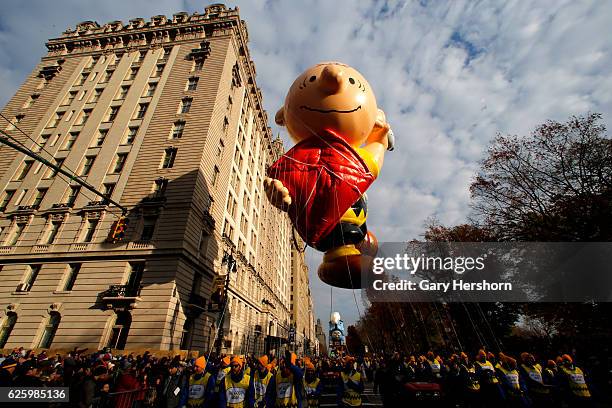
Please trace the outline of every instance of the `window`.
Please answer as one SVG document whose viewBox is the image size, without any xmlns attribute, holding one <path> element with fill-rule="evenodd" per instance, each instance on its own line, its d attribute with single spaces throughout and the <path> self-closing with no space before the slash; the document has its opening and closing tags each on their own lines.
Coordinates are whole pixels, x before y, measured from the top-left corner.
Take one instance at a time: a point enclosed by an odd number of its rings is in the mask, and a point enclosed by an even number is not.
<svg viewBox="0 0 612 408">
<path fill-rule="evenodd" d="M 213 185 L 211 186 L 215 186 L 218 179 L 218 178 L 220 171 L 218 167 L 218 166 L 215 165 L 214 167 L 211 184 Z"/>
<path fill-rule="evenodd" d="M 171 138 L 176 139 L 181 138 L 182 136 L 185 125 L 185 121 L 178 121 L 174 123 L 172 131 Z"/>
<path fill-rule="evenodd" d="M 127 288 L 126 292 L 126 296 L 138 296 L 140 293 L 142 277 L 143 277 L 145 263 L 130 263 L 131 270 L 126 283 Z"/>
<path fill-rule="evenodd" d="M 62 290 L 65 291 L 70 291 L 72 290 L 77 278 L 78 274 L 79 273 L 81 268 L 81 264 L 70 264 L 69 267 L 68 274 L 65 281 L 64 286 Z"/>
<path fill-rule="evenodd" d="M 17 314 L 13 312 L 8 312 L 0 330 L 0 348 L 4 348 L 17 321 Z"/>
<path fill-rule="evenodd" d="M 162 50 L 164 51 L 162 57 L 163 58 L 165 59 L 168 58 L 171 52 L 172 48 L 170 47 L 166 47 Z"/>
<path fill-rule="evenodd" d="M 177 151 L 179 149 L 175 148 L 167 148 L 166 150 L 165 148 L 165 153 L 162 165 L 162 168 L 172 168 L 175 160 Z"/>
<path fill-rule="evenodd" d="M 119 173 L 123 170 L 128 154 L 126 153 L 118 153 L 113 172 L 114 173 Z"/>
<path fill-rule="evenodd" d="M 44 178 L 48 179 L 53 178 L 57 175 L 57 171 L 55 169 L 51 168 L 50 167 L 47 171 L 47 172 L 44 177 Z M 63 157 L 62 159 L 56 159 L 55 158 L 56 166 L 61 168 L 64 162 L 64 161 Z"/>
<path fill-rule="evenodd" d="M 70 150 L 72 146 L 73 146 L 79 135 L 79 132 L 70 132 L 64 145 L 63 149 L 66 150 Z"/>
<path fill-rule="evenodd" d="M 203 69 L 203 65 L 204 61 L 203 59 L 198 59 L 194 61 L 193 70 L 194 71 L 200 71 Z"/>
<path fill-rule="evenodd" d="M 52 344 L 57 330 L 61 321 L 61 315 L 57 312 L 51 312 L 46 325 L 45 326 L 38 348 L 50 348 Z"/>
<path fill-rule="evenodd" d="M 140 105 L 139 103 L 139 108 L 136 114 L 135 120 L 136 119 L 141 119 L 145 116 L 147 109 L 149 105 L 148 103 L 141 103 Z"/>
<path fill-rule="evenodd" d="M 166 189 L 168 184 L 168 179 L 164 178 L 159 178 L 155 180 L 153 188 L 153 193 L 155 197 L 163 197 L 165 194 Z"/>
<path fill-rule="evenodd" d="M 41 135 L 40 141 L 32 147 L 35 152 L 39 152 L 43 150 L 50 137 L 51 136 L 47 134 L 45 135 Z"/>
<path fill-rule="evenodd" d="M 116 184 L 114 183 L 105 183 L 103 192 L 107 197 L 112 198 L 112 195 L 114 191 Z"/>
<path fill-rule="evenodd" d="M 38 94 L 34 94 L 30 96 L 30 99 L 29 99 L 24 103 L 23 108 L 26 109 L 32 106 L 39 97 L 39 95 Z"/>
<path fill-rule="evenodd" d="M 80 192 L 81 186 L 70 186 L 70 189 L 68 194 L 67 201 L 68 206 L 72 207 L 74 204 Z"/>
<path fill-rule="evenodd" d="M 133 80 L 136 76 L 139 70 L 139 67 L 134 67 L 130 68 L 130 71 L 126 79 L 127 80 Z"/>
<path fill-rule="evenodd" d="M 105 83 L 109 81 L 114 73 L 114 70 L 106 70 L 103 76 L 100 81 L 100 83 Z"/>
<path fill-rule="evenodd" d="M 110 122 L 114 121 L 119 111 L 120 107 L 118 106 L 111 106 L 108 114 L 107 121 Z"/>
<path fill-rule="evenodd" d="M 224 117 L 223 126 L 223 132 L 227 132 L 227 130 L 229 126 L 229 121 L 227 117 Z M 239 131 L 242 132 L 242 130 Z"/>
<path fill-rule="evenodd" d="M 188 81 L 186 89 L 188 91 L 195 91 L 197 88 L 197 86 L 199 79 L 198 77 L 191 77 L 193 78 L 189 78 Z"/>
<path fill-rule="evenodd" d="M 232 106 L 233 105 L 233 101 L 231 95 L 229 96 L 228 97 L 227 110 L 231 112 Z"/>
<path fill-rule="evenodd" d="M 128 145 L 132 144 L 138 132 L 139 127 L 129 127 L 128 130 L 126 137 L 125 144 L 129 144 Z"/>
<path fill-rule="evenodd" d="M 84 235 L 82 241 L 83 243 L 87 243 L 91 242 L 94 236 L 99 220 L 97 219 L 90 219 L 92 220 L 87 220 L 86 227 L 84 233 Z"/>
<path fill-rule="evenodd" d="M 145 217 L 144 220 L 143 228 L 140 240 L 143 241 L 149 241 L 152 239 L 155 227 L 156 221 L 156 217 Z"/>
<path fill-rule="evenodd" d="M 153 96 L 157 86 L 157 83 L 155 82 L 150 82 L 152 83 L 148 83 L 148 87 L 145 95 L 143 96 L 148 97 L 149 97 Z"/>
<path fill-rule="evenodd" d="M 47 128 L 55 128 L 60 122 L 65 112 L 56 112 L 55 114 L 47 126 Z"/>
<path fill-rule="evenodd" d="M 95 156 L 87 156 L 85 159 L 85 161 L 81 172 L 81 176 L 86 176 L 88 175 L 95 160 Z"/>
<path fill-rule="evenodd" d="M 164 70 L 165 66 L 165 64 L 157 64 L 154 72 L 152 76 L 153 77 L 160 77 L 162 74 Z"/>
<path fill-rule="evenodd" d="M 99 60 L 99 56 L 92 56 L 92 58 L 89 63 L 88 68 L 90 68 L 94 67 L 98 60 Z"/>
<path fill-rule="evenodd" d="M 234 198 L 230 195 L 228 198 L 227 212 L 234 218 L 235 218 L 235 216 L 236 208 L 237 204 Z"/>
<path fill-rule="evenodd" d="M 180 113 L 188 113 L 190 110 L 192 102 L 192 98 L 183 98 L 181 102 Z"/>
<path fill-rule="evenodd" d="M 217 151 L 217 157 L 221 157 L 223 153 L 224 149 L 224 144 L 223 140 L 220 139 Z"/>
<path fill-rule="evenodd" d="M 33 161 L 24 161 L 21 166 L 21 167 L 16 176 L 14 180 L 16 181 L 20 181 L 24 179 L 32 167 L 33 165 Z"/>
<path fill-rule="evenodd" d="M 76 91 L 70 91 L 67 96 L 62 105 L 70 105 L 75 98 L 78 92 Z"/>
<path fill-rule="evenodd" d="M 116 98 L 118 100 L 124 100 L 126 97 L 130 88 L 129 84 L 125 86 L 121 86 L 120 91 Z"/>
<path fill-rule="evenodd" d="M 20 223 L 16 224 L 10 238 L 7 243 L 7 246 L 11 246 L 16 245 L 20 238 L 26 225 L 25 223 Z"/>
<path fill-rule="evenodd" d="M 119 350 L 124 350 L 127 339 L 131 324 L 131 314 L 126 311 L 119 311 L 114 318 L 115 320 L 107 347 L 113 348 Z"/>
<path fill-rule="evenodd" d="M 64 115 L 65 117 L 65 121 L 68 122 L 71 120 L 74 115 L 75 111 L 76 110 L 72 110 L 70 111 L 69 111 L 68 115 Z"/>
<path fill-rule="evenodd" d="M 47 188 L 42 188 L 37 190 L 37 193 L 34 200 L 32 205 L 34 208 L 38 208 L 43 200 L 48 190 Z"/>
<path fill-rule="evenodd" d="M 139 51 L 139 53 L 137 61 L 137 62 L 141 63 L 140 62 L 144 61 L 147 52 L 145 51 Z"/>
<path fill-rule="evenodd" d="M 28 267 L 24 281 L 17 288 L 17 292 L 29 292 L 31 289 L 40 271 L 41 267 L 40 265 L 30 265 Z"/>
<path fill-rule="evenodd" d="M 49 224 L 49 228 L 46 241 L 45 244 L 49 245 L 54 243 L 58 233 L 61 226 L 61 221 L 53 221 Z"/>
<path fill-rule="evenodd" d="M 93 90 L 95 91 L 94 92 L 90 101 L 90 103 L 97 103 L 103 91 L 103 88 L 97 88 Z"/>
<path fill-rule="evenodd" d="M 14 196 L 16 191 L 14 190 L 6 190 L 3 198 L 1 203 L 0 204 L 0 211 L 4 211 L 7 207 L 11 200 Z"/>
<path fill-rule="evenodd" d="M 96 78 L 98 74 L 98 72 L 93 72 L 93 74 L 92 74 L 90 79 L 88 80 L 91 82 L 93 82 Z"/>
<path fill-rule="evenodd" d="M 82 113 L 80 121 L 78 124 L 80 125 L 84 125 L 87 121 L 91 114 L 92 110 L 93 109 L 84 109 Z"/>
<path fill-rule="evenodd" d="M 95 143 L 95 146 L 102 146 L 107 135 L 108 131 L 107 129 L 100 129 L 99 128 L 98 133 Z"/>
<path fill-rule="evenodd" d="M 79 86 L 84 84 L 86 80 L 89 75 L 89 74 L 87 71 L 86 73 L 82 73 L 75 84 L 75 86 Z"/>
</svg>

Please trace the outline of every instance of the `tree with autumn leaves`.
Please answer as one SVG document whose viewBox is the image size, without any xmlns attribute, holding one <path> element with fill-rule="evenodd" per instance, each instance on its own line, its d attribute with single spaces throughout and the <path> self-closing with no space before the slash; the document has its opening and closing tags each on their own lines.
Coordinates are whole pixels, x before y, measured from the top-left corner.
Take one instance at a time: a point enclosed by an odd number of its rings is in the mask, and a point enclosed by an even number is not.
<svg viewBox="0 0 612 408">
<path fill-rule="evenodd" d="M 591 113 L 584 116 L 571 117 L 566 123 L 548 121 L 526 137 L 499 135 L 492 141 L 470 188 L 473 213 L 470 220 L 463 225 L 445 226 L 431 221 L 423 234 L 426 242 L 502 242 L 506 241 L 569 242 L 612 241 L 612 141 L 608 136 L 600 114 Z M 388 345 L 408 352 L 437 347 L 472 350 L 482 346 L 492 349 L 513 348 L 529 336 L 532 345 L 549 349 L 574 347 L 581 343 L 583 347 L 596 346 L 611 335 L 612 308 L 606 303 L 525 304 L 477 303 L 421 304 L 372 304 L 357 326 L 360 333 L 377 333 L 376 342 L 379 350 L 389 350 Z M 525 324 L 517 325 L 519 319 Z"/>
</svg>

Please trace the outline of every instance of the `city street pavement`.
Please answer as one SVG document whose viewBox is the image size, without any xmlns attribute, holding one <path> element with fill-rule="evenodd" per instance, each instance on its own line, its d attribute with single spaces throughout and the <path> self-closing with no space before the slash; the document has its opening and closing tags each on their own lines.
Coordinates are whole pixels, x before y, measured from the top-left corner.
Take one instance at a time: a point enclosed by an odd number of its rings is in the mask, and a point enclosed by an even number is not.
<svg viewBox="0 0 612 408">
<path fill-rule="evenodd" d="M 366 383 L 364 392 L 362 395 L 362 407 L 382 407 L 382 401 L 379 395 L 373 393 L 373 383 Z M 337 407 L 336 394 L 329 393 L 329 389 L 326 393 L 323 393 L 320 402 L 320 408 L 331 407 Z"/>
</svg>

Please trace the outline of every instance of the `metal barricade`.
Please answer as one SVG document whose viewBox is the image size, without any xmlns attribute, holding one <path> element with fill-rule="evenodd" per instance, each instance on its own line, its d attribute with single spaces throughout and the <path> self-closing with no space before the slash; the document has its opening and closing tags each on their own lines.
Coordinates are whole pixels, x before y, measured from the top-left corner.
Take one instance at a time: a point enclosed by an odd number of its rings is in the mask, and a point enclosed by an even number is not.
<svg viewBox="0 0 612 408">
<path fill-rule="evenodd" d="M 155 406 L 157 395 L 157 390 L 154 388 L 147 388 L 145 389 L 139 389 L 123 391 L 113 392 L 94 398 L 91 408 L 150 408 Z"/>
</svg>

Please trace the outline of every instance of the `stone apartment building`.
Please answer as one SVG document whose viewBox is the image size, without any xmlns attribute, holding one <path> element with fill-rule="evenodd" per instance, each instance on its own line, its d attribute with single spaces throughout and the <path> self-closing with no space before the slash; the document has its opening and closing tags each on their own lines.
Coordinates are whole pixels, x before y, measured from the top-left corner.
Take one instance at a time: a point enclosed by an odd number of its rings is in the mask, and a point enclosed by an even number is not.
<svg viewBox="0 0 612 408">
<path fill-rule="evenodd" d="M 0 143 L 0 349 L 16 347 L 49 348 L 188 349 L 207 351 L 214 348 L 233 353 L 260 352 L 278 347 L 287 337 L 292 320 L 300 327 L 312 326 L 312 310 L 306 268 L 292 268 L 292 228 L 287 216 L 268 204 L 262 186 L 265 169 L 284 152 L 281 140 L 273 140 L 255 78 L 255 67 L 249 56 L 247 27 L 236 10 L 218 4 L 207 7 L 203 13 L 185 13 L 104 24 L 86 21 L 47 42 L 48 51 L 2 111 L 0 127 L 17 142 L 82 179 L 126 208 L 127 228 L 124 240 L 110 243 L 108 237 L 123 211 L 58 172 Z M 230 277 L 223 341 L 215 347 L 215 325 L 220 313 L 210 295 L 223 284 L 229 271 Z M 291 287 L 292 273 L 299 274 L 300 287 Z M 300 305 L 292 309 L 291 298 L 300 298 Z"/>
</svg>

